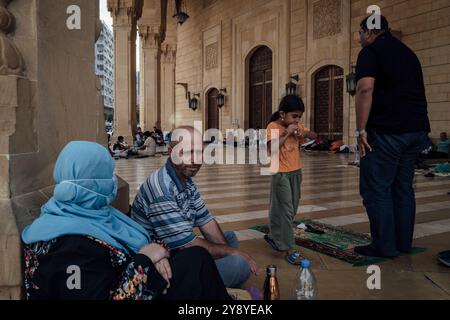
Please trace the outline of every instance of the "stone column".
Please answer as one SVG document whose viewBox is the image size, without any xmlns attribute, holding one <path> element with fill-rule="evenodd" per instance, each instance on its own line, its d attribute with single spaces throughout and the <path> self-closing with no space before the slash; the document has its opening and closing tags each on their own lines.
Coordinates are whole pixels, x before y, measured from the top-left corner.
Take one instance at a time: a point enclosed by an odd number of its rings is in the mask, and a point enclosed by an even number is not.
<svg viewBox="0 0 450 320">
<path fill-rule="evenodd" d="M 175 127 L 175 72 L 176 50 L 176 45 L 164 44 L 162 49 L 161 64 L 161 126 L 162 130 L 169 131 L 173 130 Z"/>
<path fill-rule="evenodd" d="M 126 141 L 131 144 L 137 128 L 136 111 L 137 92 L 136 75 L 136 50 L 137 22 L 142 13 L 143 0 L 108 0 L 108 8 L 113 18 L 113 24 L 115 43 L 115 136 L 124 136 Z"/>
<path fill-rule="evenodd" d="M 170 131 L 176 127 L 176 101 L 175 97 L 176 87 L 176 79 L 175 74 L 177 46 L 177 22 L 172 16 L 175 9 L 175 1 L 168 1 L 163 13 L 165 24 L 165 38 L 161 45 L 161 129 L 165 131 Z"/>
<path fill-rule="evenodd" d="M 0 244 L 0 300 L 7 299 L 20 299 L 21 273 L 20 234 L 11 200 L 13 192 L 13 179 L 11 171 L 12 161 L 11 157 L 17 152 L 16 141 L 19 135 L 16 131 L 21 112 L 26 116 L 28 107 L 27 102 L 29 98 L 28 92 L 24 92 L 28 86 L 28 82 L 24 77 L 24 64 L 22 56 L 14 43 L 7 35 L 13 32 L 15 27 L 15 18 L 7 8 L 12 0 L 0 0 Z"/>
<path fill-rule="evenodd" d="M 103 115 L 103 105 L 100 97 L 98 80 L 93 70 L 95 42 L 98 35 L 98 1 L 64 0 L 52 1 L 32 0 L 22 1 L 0 0 L 0 244 L 0 300 L 21 298 L 22 278 L 22 254 L 20 232 L 39 215 L 41 206 L 52 196 L 54 182 L 52 176 L 55 161 L 60 151 L 69 141 L 78 140 L 96 141 L 106 145 L 106 138 Z M 70 30 L 66 26 L 63 14 L 70 5 L 77 5 L 82 8 L 82 28 L 78 30 Z M 122 181 L 119 187 L 119 202 L 125 204 L 125 211 L 129 208 L 129 187 Z M 18 21 L 17 28 L 14 28 L 14 15 Z"/>
<path fill-rule="evenodd" d="M 161 100 L 160 91 L 161 84 L 160 79 L 160 60 L 161 56 L 160 49 L 160 44 L 161 34 L 159 25 L 139 25 L 139 33 L 141 40 L 140 77 L 140 122 L 141 128 L 145 131 L 152 131 L 156 122 L 160 121 Z"/>
</svg>

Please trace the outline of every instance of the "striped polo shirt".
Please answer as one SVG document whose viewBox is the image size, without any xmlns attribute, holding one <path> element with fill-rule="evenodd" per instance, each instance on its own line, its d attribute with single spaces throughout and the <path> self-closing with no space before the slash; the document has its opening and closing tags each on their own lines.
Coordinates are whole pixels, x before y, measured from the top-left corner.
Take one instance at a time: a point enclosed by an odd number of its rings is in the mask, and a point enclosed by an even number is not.
<svg viewBox="0 0 450 320">
<path fill-rule="evenodd" d="M 190 177 L 186 179 L 186 185 L 183 185 L 177 175 L 174 167 L 170 159 L 169 159 L 164 166 L 150 176 L 140 188 L 132 206 L 132 218 L 145 228 L 151 236 L 163 241 L 168 245 L 170 249 L 176 249 L 184 246 L 192 242 L 197 237 L 193 231 L 193 227 L 199 227 L 203 226 L 212 220 L 212 216 L 206 207 L 195 184 Z"/>
</svg>

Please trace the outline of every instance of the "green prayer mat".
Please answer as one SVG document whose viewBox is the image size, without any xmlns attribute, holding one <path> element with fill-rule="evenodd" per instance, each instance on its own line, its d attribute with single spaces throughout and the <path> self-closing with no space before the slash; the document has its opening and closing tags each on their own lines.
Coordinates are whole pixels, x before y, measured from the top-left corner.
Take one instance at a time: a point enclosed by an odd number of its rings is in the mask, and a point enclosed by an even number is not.
<svg viewBox="0 0 450 320">
<path fill-rule="evenodd" d="M 333 226 L 310 220 L 295 221 L 294 224 L 296 226 L 302 223 L 308 226 L 309 230 L 304 231 L 294 227 L 295 241 L 297 245 L 322 253 L 347 262 L 355 266 L 364 266 L 379 263 L 388 259 L 363 256 L 358 254 L 353 251 L 354 247 L 367 245 L 371 243 L 371 237 L 367 234 L 354 232 Z M 267 234 L 269 233 L 269 228 L 268 224 L 253 226 L 251 229 Z M 424 252 L 427 249 L 421 248 L 413 248 L 411 255 Z"/>
</svg>

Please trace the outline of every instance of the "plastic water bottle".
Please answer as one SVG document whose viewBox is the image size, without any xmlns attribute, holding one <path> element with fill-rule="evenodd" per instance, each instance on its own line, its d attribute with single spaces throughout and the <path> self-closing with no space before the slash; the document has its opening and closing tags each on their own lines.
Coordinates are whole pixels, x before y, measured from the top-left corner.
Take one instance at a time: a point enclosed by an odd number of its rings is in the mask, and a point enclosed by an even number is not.
<svg viewBox="0 0 450 320">
<path fill-rule="evenodd" d="M 314 299 L 316 293 L 316 281 L 314 276 L 310 268 L 310 261 L 306 259 L 301 262 L 301 267 L 300 271 L 297 276 L 296 283 L 294 290 L 294 300 L 310 300 Z"/>
</svg>

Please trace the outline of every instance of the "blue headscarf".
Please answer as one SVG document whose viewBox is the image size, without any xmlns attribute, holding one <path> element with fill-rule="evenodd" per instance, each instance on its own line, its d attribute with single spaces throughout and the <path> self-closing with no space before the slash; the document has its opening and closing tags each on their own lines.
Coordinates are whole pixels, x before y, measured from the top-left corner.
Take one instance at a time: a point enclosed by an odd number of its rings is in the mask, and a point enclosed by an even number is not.
<svg viewBox="0 0 450 320">
<path fill-rule="evenodd" d="M 124 214 L 115 209 L 111 205 L 117 194 L 117 181 L 114 174 L 115 164 L 106 148 L 96 143 L 90 142 L 71 142 L 63 150 L 59 156 L 54 169 L 54 179 L 56 183 L 53 196 L 41 209 L 41 216 L 23 231 L 22 238 L 27 245 L 41 241 L 48 241 L 66 235 L 86 235 L 105 242 L 110 245 L 129 253 L 136 252 L 151 241 L 145 229 Z"/>
</svg>

